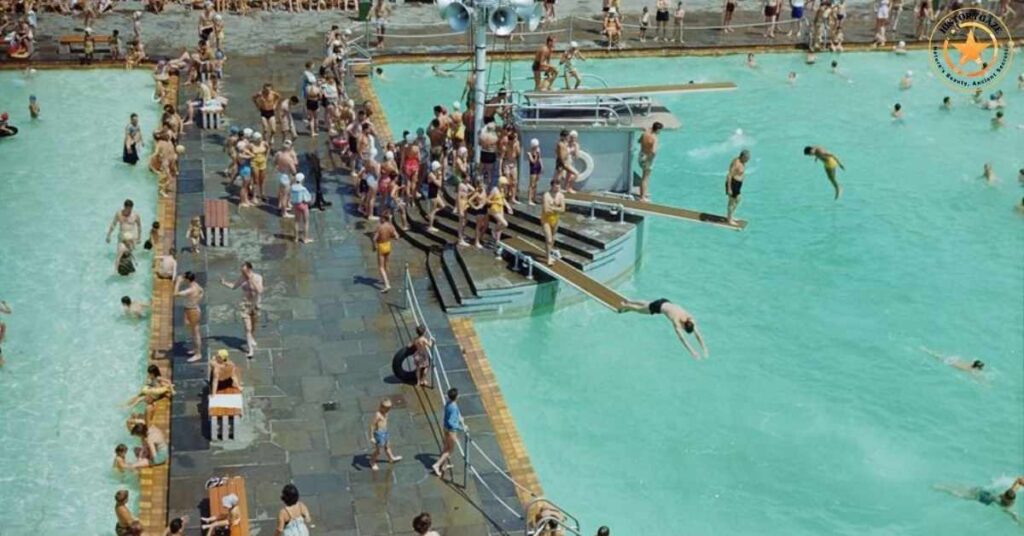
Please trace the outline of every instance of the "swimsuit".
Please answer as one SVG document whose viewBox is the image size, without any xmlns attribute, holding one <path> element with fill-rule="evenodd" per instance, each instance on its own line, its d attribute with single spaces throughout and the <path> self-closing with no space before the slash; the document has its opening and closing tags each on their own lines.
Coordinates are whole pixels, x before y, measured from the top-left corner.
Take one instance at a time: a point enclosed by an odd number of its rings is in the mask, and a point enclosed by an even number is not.
<svg viewBox="0 0 1024 536">
<path fill-rule="evenodd" d="M 667 22 L 669 19 L 669 10 L 658 10 L 656 13 L 656 20 L 660 22 Z"/>
<path fill-rule="evenodd" d="M 316 112 L 319 108 L 319 101 L 314 99 L 307 99 L 306 103 L 306 107 L 308 111 Z"/>
<path fill-rule="evenodd" d="M 732 194 L 731 197 L 735 198 L 739 197 L 744 182 L 734 179 L 730 179 L 730 182 Z"/>
<path fill-rule="evenodd" d="M 649 303 L 648 306 L 648 310 L 651 315 L 660 314 L 662 309 L 662 306 L 667 303 L 670 303 L 669 300 L 662 298 Z"/>
<path fill-rule="evenodd" d="M 274 110 L 272 109 L 270 110 L 266 110 L 260 109 L 259 112 L 262 118 L 269 119 L 273 118 L 274 116 Z"/>
<path fill-rule="evenodd" d="M 390 240 L 386 241 L 378 242 L 378 253 L 382 255 L 386 255 L 391 253 L 392 248 L 392 244 Z"/>
<path fill-rule="evenodd" d="M 428 182 L 428 198 L 431 199 L 439 198 L 440 189 L 434 182 Z"/>
<path fill-rule="evenodd" d="M 265 153 L 259 153 L 253 156 L 252 165 L 253 169 L 257 171 L 262 171 L 266 169 L 267 165 L 267 158 Z"/>
<path fill-rule="evenodd" d="M 825 157 L 823 163 L 826 170 L 830 171 L 834 171 L 838 166 L 838 162 L 834 156 L 829 155 Z"/>
<path fill-rule="evenodd" d="M 539 159 L 535 162 L 529 162 L 529 175 L 540 175 L 542 172 L 542 164 Z"/>
<path fill-rule="evenodd" d="M 547 223 L 553 230 L 558 223 L 559 219 L 559 214 L 556 212 L 551 212 L 543 214 L 541 218 L 543 223 Z"/>
<path fill-rule="evenodd" d="M 496 195 L 494 200 L 490 201 L 490 210 L 498 214 L 502 213 L 504 209 L 504 195 L 499 191 Z"/>
</svg>

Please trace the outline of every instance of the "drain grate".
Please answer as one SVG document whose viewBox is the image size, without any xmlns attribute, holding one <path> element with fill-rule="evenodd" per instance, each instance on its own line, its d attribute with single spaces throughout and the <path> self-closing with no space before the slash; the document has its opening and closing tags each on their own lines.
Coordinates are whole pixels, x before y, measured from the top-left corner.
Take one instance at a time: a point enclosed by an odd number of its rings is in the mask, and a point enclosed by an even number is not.
<svg viewBox="0 0 1024 536">
<path fill-rule="evenodd" d="M 323 402 L 322 407 L 324 411 L 333 411 L 337 410 L 338 405 L 337 401 L 329 401 L 324 403 Z"/>
</svg>

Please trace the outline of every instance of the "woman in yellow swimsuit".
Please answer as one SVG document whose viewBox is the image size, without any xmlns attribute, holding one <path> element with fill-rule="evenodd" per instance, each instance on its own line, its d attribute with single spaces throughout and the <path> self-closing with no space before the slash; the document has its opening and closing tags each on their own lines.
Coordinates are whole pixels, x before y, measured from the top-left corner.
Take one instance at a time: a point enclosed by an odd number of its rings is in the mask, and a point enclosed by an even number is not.
<svg viewBox="0 0 1024 536">
<path fill-rule="evenodd" d="M 555 240 L 560 216 L 565 210 L 565 201 L 564 196 L 560 191 L 560 182 L 557 180 L 552 180 L 550 186 L 550 190 L 543 195 L 542 202 L 542 209 L 541 218 L 542 226 L 545 236 L 546 254 L 547 258 L 546 261 L 548 265 L 554 265 L 555 259 L 552 253 L 558 254 L 554 249 Z"/>
<path fill-rule="evenodd" d="M 380 217 L 380 223 L 374 235 L 373 239 L 377 252 L 378 268 L 383 284 L 381 291 L 383 293 L 390 291 L 390 286 L 388 274 L 388 263 L 392 247 L 392 242 L 397 236 L 397 232 L 391 222 L 391 216 L 389 211 L 383 211 Z"/>
<path fill-rule="evenodd" d="M 804 149 L 804 154 L 813 157 L 822 162 L 828 179 L 835 189 L 835 199 L 838 200 L 842 192 L 842 186 L 837 182 L 836 175 L 836 169 L 839 168 L 845 170 L 844 166 L 838 158 L 827 150 L 819 146 L 806 146 Z"/>
<path fill-rule="evenodd" d="M 252 137 L 251 149 L 253 153 L 252 163 L 254 191 L 254 196 L 252 200 L 253 204 L 260 204 L 264 194 L 264 184 L 266 176 L 267 163 L 269 148 L 269 144 L 263 140 L 261 133 L 255 132 Z"/>
<path fill-rule="evenodd" d="M 503 191 L 507 186 L 509 182 L 507 177 L 500 177 L 496 186 L 492 188 L 488 196 L 487 201 L 489 207 L 488 211 L 489 215 L 495 222 L 495 227 L 492 235 L 495 241 L 495 248 L 500 243 L 501 237 L 501 233 L 509 226 L 504 214 L 506 211 L 510 214 L 514 213 L 512 207 L 505 201 L 505 197 Z"/>
</svg>

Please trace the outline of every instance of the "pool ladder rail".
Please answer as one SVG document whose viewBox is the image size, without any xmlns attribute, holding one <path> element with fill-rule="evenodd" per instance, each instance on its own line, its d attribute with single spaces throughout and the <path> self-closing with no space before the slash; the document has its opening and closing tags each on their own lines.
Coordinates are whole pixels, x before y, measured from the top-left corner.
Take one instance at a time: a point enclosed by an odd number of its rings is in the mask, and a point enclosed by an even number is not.
<svg viewBox="0 0 1024 536">
<path fill-rule="evenodd" d="M 568 534 L 574 536 L 582 536 L 579 520 L 550 500 L 542 497 L 534 498 L 526 507 L 527 521 L 523 536 L 553 536 L 557 534 Z"/>
</svg>

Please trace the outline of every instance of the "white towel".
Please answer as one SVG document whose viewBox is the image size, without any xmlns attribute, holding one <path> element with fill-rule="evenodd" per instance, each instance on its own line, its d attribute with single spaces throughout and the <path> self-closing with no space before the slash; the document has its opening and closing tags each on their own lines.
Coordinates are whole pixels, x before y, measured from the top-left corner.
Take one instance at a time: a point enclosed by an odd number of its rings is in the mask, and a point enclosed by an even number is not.
<svg viewBox="0 0 1024 536">
<path fill-rule="evenodd" d="M 243 407 L 243 396 L 240 394 L 218 394 L 210 397 L 209 402 L 209 408 L 222 408 L 237 409 L 241 410 Z"/>
</svg>

